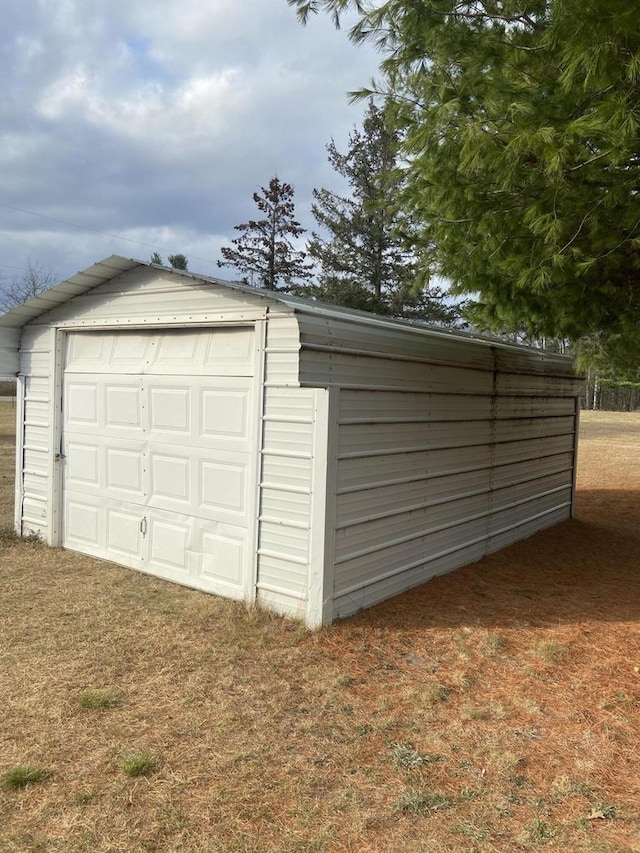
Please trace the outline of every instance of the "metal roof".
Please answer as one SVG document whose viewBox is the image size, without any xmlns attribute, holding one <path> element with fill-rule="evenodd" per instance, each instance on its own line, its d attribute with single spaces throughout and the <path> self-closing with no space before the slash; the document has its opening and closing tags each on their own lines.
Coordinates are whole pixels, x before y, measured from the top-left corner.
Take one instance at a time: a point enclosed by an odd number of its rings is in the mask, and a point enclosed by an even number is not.
<svg viewBox="0 0 640 853">
<path fill-rule="evenodd" d="M 187 271 L 172 269 L 145 261 L 113 255 L 100 261 L 15 308 L 0 317 L 0 354 L 17 349 L 20 331 L 24 325 L 50 310 L 111 280 L 138 267 L 154 268 L 200 282 L 220 285 L 240 292 L 267 299 L 285 306 L 296 313 L 320 315 L 324 317 L 347 320 L 371 327 L 404 329 L 407 333 L 420 335 L 429 338 L 458 338 L 463 343 L 485 347 L 489 346 L 521 352 L 527 350 L 546 361 L 565 365 L 572 360 L 568 357 L 537 349 L 509 343 L 494 337 L 434 326 L 417 321 L 381 316 L 358 310 L 293 296 L 280 291 L 255 288 L 239 283 Z"/>
</svg>

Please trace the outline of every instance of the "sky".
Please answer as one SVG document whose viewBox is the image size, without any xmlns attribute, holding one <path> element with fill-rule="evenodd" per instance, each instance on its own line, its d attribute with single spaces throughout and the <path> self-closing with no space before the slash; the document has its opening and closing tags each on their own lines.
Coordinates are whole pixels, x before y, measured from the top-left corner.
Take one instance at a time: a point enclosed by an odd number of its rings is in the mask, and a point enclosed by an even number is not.
<svg viewBox="0 0 640 853">
<path fill-rule="evenodd" d="M 346 150 L 350 130 L 360 122 L 365 105 L 349 103 L 348 92 L 370 83 L 380 59 L 370 46 L 352 46 L 345 31 L 336 31 L 328 17 L 316 16 L 304 28 L 284 0 L 23 0 L 5 5 L 0 60 L 0 279 L 19 278 L 30 263 L 61 280 L 113 253 L 146 260 L 154 252 L 187 254 L 190 270 L 233 280 L 234 269 L 216 267 L 221 248 L 235 236 L 233 226 L 258 214 L 251 196 L 275 174 L 295 187 L 296 218 L 309 230 L 316 225 L 311 214 L 312 189 L 321 186 L 344 192 L 344 185 L 327 161 L 326 145 L 333 137 L 339 150 Z"/>
</svg>

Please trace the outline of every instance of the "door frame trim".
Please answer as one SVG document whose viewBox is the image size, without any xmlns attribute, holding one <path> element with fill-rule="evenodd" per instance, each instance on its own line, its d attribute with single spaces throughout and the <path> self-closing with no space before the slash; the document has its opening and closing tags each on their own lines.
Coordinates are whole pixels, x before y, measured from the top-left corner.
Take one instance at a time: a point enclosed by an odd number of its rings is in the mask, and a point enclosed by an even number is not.
<svg viewBox="0 0 640 853">
<path fill-rule="evenodd" d="M 49 528 L 48 544 L 58 548 L 62 545 L 63 495 L 62 425 L 64 365 L 64 357 L 66 342 L 66 333 L 54 326 L 51 330 L 52 339 L 51 344 L 51 375 L 53 379 L 53 386 L 50 404 L 50 420 L 51 426 L 49 452 L 51 473 L 48 498 L 51 509 L 51 518 Z"/>
</svg>

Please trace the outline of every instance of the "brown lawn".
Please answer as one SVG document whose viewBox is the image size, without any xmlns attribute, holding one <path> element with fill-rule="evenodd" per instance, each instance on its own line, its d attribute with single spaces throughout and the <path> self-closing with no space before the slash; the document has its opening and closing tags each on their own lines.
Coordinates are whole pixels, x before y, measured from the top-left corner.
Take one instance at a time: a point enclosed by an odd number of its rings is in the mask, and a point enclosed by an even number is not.
<svg viewBox="0 0 640 853">
<path fill-rule="evenodd" d="M 356 851 L 456 851 L 640 851 L 640 415 L 587 413 L 582 420 L 578 518 L 321 632 L 313 635 L 294 624 L 87 557 L 5 537 L 0 551 L 0 775 L 27 764 L 48 772 L 46 779 L 22 789 L 0 789 L 0 850 L 66 853 L 166 853 Z M 8 405 L 0 411 L 2 508 L 5 519 L 11 499 L 13 466 Z M 127 776 L 121 762 L 138 751 L 158 762 L 147 775 Z"/>
</svg>

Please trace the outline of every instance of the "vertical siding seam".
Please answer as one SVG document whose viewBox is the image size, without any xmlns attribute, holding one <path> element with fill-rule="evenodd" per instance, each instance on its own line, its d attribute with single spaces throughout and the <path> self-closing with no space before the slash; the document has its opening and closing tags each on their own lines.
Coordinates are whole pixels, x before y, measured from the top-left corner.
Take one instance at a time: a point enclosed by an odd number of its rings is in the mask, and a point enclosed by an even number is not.
<svg viewBox="0 0 640 853">
<path fill-rule="evenodd" d="M 489 465 L 488 469 L 489 481 L 489 501 L 487 521 L 487 535 L 484 550 L 487 554 L 488 548 L 494 504 L 496 456 L 499 398 L 498 390 L 499 370 L 498 353 L 496 347 L 492 345 L 491 350 L 493 361 L 493 368 L 491 402 L 490 421 L 489 452 Z"/>
<path fill-rule="evenodd" d="M 579 431 L 580 411 L 580 396 L 574 397 L 574 433 L 573 456 L 572 484 L 570 517 L 575 519 L 576 507 L 577 471 Z"/>
</svg>

